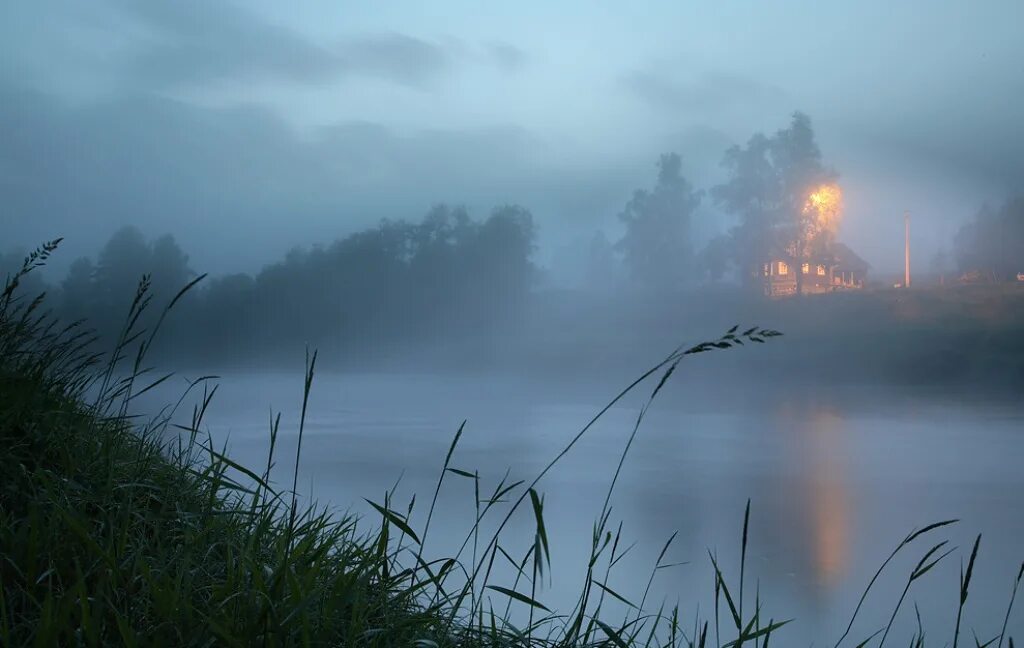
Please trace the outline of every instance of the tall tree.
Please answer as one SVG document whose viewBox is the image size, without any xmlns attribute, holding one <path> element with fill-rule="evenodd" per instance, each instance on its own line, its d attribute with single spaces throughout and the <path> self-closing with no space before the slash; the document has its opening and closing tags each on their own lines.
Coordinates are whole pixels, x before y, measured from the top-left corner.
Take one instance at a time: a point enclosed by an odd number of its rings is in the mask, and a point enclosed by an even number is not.
<svg viewBox="0 0 1024 648">
<path fill-rule="evenodd" d="M 1017 273 L 1024 272 L 1024 195 L 1009 200 L 997 209 L 984 204 L 971 221 L 961 227 L 954 240 L 954 248 L 960 272 L 978 271 L 999 281 L 1015 279 Z"/>
<path fill-rule="evenodd" d="M 677 153 L 663 154 L 658 161 L 658 176 L 654 190 L 636 190 L 619 217 L 626 227 L 624 236 L 615 246 L 623 254 L 625 263 L 633 279 L 642 284 L 662 290 L 677 287 L 689 281 L 693 267 L 693 257 L 690 228 L 692 216 L 700 204 L 702 192 L 695 190 L 681 174 L 681 158 Z"/>
<path fill-rule="evenodd" d="M 96 313 L 96 292 L 95 279 L 96 269 L 91 259 L 87 257 L 80 257 L 71 264 L 67 274 L 61 285 L 61 297 L 60 306 L 62 314 L 68 321 L 74 321 L 93 318 Z"/>
<path fill-rule="evenodd" d="M 138 229 L 132 226 L 125 226 L 115 232 L 101 250 L 98 256 L 94 276 L 94 305 L 93 324 L 102 331 L 115 333 L 124 320 L 127 310 L 142 276 L 151 272 L 150 250 L 144 237 Z"/>
<path fill-rule="evenodd" d="M 169 234 L 165 234 L 154 241 L 151 246 L 150 251 L 149 271 L 152 275 L 154 293 L 160 300 L 168 300 L 187 283 L 193 274 L 188 265 L 188 257 L 179 246 L 173 236 Z"/>
<path fill-rule="evenodd" d="M 709 241 L 699 255 L 698 262 L 700 269 L 713 281 L 720 281 L 728 271 L 731 240 L 727 236 L 719 235 Z"/>
<path fill-rule="evenodd" d="M 520 206 L 497 207 L 486 220 L 472 220 L 464 209 L 438 206 L 417 224 L 394 219 L 326 244 L 290 251 L 281 261 L 267 266 L 255 276 L 240 274 L 207 281 L 189 294 L 177 309 L 176 322 L 188 322 L 189 331 L 178 339 L 206 358 L 245 360 L 250 352 L 291 354 L 308 344 L 339 356 L 399 351 L 398 347 L 444 336 L 452 339 L 465 333 L 488 334 L 507 332 L 521 316 L 535 271 L 530 259 L 536 234 L 531 214 Z M 95 264 L 86 257 L 75 262 L 62 285 L 62 314 L 72 319 L 87 317 L 106 343 L 118 332 L 141 275 L 151 274 L 157 309 L 192 276 L 186 255 L 169 235 L 149 243 L 136 228 L 128 227 L 117 231 L 102 249 Z M 168 324 L 162 337 L 181 335 L 180 324 Z"/>
<path fill-rule="evenodd" d="M 528 291 L 535 278 L 535 269 L 530 260 L 534 245 L 536 232 L 532 214 L 526 209 L 517 205 L 507 205 L 494 208 L 489 217 L 480 224 L 473 241 L 467 252 L 469 263 L 465 270 L 469 272 L 475 295 L 469 296 L 472 301 L 479 300 L 482 315 L 489 319 L 488 324 L 504 322 L 509 323 L 516 321 L 522 313 Z"/>
<path fill-rule="evenodd" d="M 740 220 L 730 233 L 735 261 L 747 279 L 757 277 L 761 264 L 775 255 L 783 256 L 795 270 L 798 295 L 803 289 L 802 264 L 812 256 L 826 253 L 838 223 L 841 194 L 834 184 L 836 173 L 824 166 L 809 116 L 796 112 L 787 128 L 779 130 L 770 138 L 760 134 L 753 135 L 745 147 L 735 146 L 726 151 L 722 164 L 730 174 L 728 180 L 711 191 L 718 204 Z"/>
</svg>

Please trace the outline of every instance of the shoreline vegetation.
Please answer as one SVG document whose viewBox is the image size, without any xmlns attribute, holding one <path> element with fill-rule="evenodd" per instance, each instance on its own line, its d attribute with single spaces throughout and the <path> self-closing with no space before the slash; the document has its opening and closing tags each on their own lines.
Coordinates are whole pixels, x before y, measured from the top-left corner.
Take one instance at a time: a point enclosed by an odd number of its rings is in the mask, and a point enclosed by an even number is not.
<svg viewBox="0 0 1024 648">
<path fill-rule="evenodd" d="M 682 339 L 698 339 L 708 331 L 727 329 L 733 320 L 771 323 L 788 334 L 785 343 L 708 362 L 700 371 L 728 377 L 784 375 L 786 382 L 952 386 L 975 391 L 1018 391 L 1024 381 L 1024 283 L 927 285 L 906 289 L 880 288 L 771 300 L 751 288 L 730 283 L 684 284 L 656 290 L 635 286 L 561 290 L 537 285 L 529 255 L 533 229 L 528 215 L 508 208 L 478 223 L 461 212 L 438 207 L 422 224 L 390 223 L 352 235 L 329 246 L 294 253 L 257 274 L 205 278 L 176 303 L 176 316 L 163 324 L 160 343 L 147 351 L 151 362 L 176 370 L 280 369 L 291 366 L 306 345 L 319 350 L 323 368 L 348 371 L 508 371 L 540 375 L 579 374 L 626 375 L 643 369 L 637 359 L 655 357 Z M 24 276 L 17 294 L 28 299 L 44 291 L 58 321 L 87 321 L 98 337 L 91 351 L 113 348 L 135 288 L 134 277 L 149 274 L 153 298 L 164 301 L 196 276 L 170 236 L 147 242 L 139 231 L 127 227 L 115 234 L 94 261 L 80 258 L 60 284 L 49 284 L 34 273 Z M 152 328 L 156 314 L 152 308 L 140 318 L 139 327 Z M 0 274 L 18 270 L 11 254 L 0 265 Z M 512 239 L 514 251 L 495 256 Z"/>
<path fill-rule="evenodd" d="M 480 475 L 453 466 L 463 428 L 458 430 L 440 466 L 437 485 L 426 512 L 396 505 L 389 496 L 371 504 L 380 518 L 359 520 L 299 502 L 294 481 L 287 489 L 268 482 L 275 462 L 293 462 L 298 480 L 307 402 L 317 370 L 317 352 L 307 353 L 299 443 L 294 458 L 274 455 L 281 416 L 270 416 L 271 449 L 264 467 L 244 467 L 229 459 L 203 432 L 203 416 L 217 392 L 209 377 L 196 379 L 179 399 L 146 421 L 129 415 L 131 401 L 169 378 L 149 367 L 147 354 L 162 325 L 199 279 L 188 284 L 162 309 L 153 305 L 148 277 L 141 282 L 108 356 L 93 352 L 94 338 L 83 323 L 64 324 L 45 312 L 44 300 L 16 297 L 16 286 L 56 250 L 56 241 L 33 252 L 0 294 L 0 514 L 0 645 L 127 645 L 566 646 L 750 646 L 788 645 L 786 631 L 800 620 L 764 616 L 760 591 L 746 572 L 750 503 L 743 514 L 737 566 L 708 553 L 710 607 L 704 615 L 647 599 L 651 581 L 667 567 L 671 537 L 662 548 L 644 592 L 619 592 L 614 587 L 614 568 L 626 550 L 611 507 L 612 493 L 647 411 L 678 366 L 693 356 L 772 344 L 777 330 L 734 326 L 718 338 L 678 348 L 641 375 L 582 427 L 540 473 L 527 481 L 502 480 L 492 492 L 480 492 Z M 618 399 L 637 389 L 650 394 L 625 441 L 591 537 L 580 540 L 588 566 L 573 610 L 551 610 L 544 604 L 541 585 L 552 564 L 545 522 L 544 478 Z M 897 553 L 920 555 L 889 618 L 860 619 L 858 604 L 843 635 L 825 644 L 839 647 L 905 643 L 908 637 L 891 635 L 895 620 L 911 614 L 905 599 L 939 562 L 958 552 L 941 537 L 956 520 L 943 520 L 908 533 L 865 585 L 861 605 Z M 1007 629 L 1024 569 L 1007 569 L 1008 598 L 1003 625 L 974 636 L 966 610 L 980 534 L 967 555 L 959 585 L 954 636 L 933 636 L 919 625 L 909 638 L 911 645 L 1014 646 Z M 462 550 L 450 558 L 430 559 L 430 522 L 441 488 L 452 479 L 472 480 L 477 486 L 476 507 Z M 501 532 L 514 514 L 532 518 L 535 532 L 529 546 L 510 546 Z M 496 564 L 509 564 L 517 576 L 510 582 L 493 580 Z M 178 423 L 190 399 L 196 399 L 187 424 Z"/>
</svg>

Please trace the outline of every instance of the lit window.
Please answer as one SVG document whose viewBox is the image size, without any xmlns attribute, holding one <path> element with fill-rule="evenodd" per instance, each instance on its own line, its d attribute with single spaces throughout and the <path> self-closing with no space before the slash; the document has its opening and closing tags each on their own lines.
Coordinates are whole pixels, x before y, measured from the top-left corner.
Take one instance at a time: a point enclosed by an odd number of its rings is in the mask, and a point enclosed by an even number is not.
<svg viewBox="0 0 1024 648">
<path fill-rule="evenodd" d="M 770 264 L 764 264 L 763 271 L 764 276 L 769 276 L 770 272 Z"/>
<path fill-rule="evenodd" d="M 778 275 L 788 275 L 788 265 L 782 261 L 778 261 Z"/>
<path fill-rule="evenodd" d="M 822 265 L 818 265 L 817 268 L 817 275 L 821 276 L 825 276 L 826 272 L 826 268 Z"/>
<path fill-rule="evenodd" d="M 801 267 L 802 269 L 802 273 L 805 274 L 809 274 L 809 263 L 803 263 Z"/>
</svg>

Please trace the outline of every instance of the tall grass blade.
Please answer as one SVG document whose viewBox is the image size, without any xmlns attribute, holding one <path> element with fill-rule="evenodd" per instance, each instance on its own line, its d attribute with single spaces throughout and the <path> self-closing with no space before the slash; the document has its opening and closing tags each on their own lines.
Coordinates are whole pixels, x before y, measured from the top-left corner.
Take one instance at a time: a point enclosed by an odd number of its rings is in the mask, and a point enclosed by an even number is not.
<svg viewBox="0 0 1024 648">
<path fill-rule="evenodd" d="M 1022 562 L 1016 578 L 1015 580 L 1010 599 L 1004 619 L 999 637 L 999 641 L 998 648 L 1002 648 L 1002 643 L 1013 607 L 1016 595 L 1020 584 L 1024 575 L 1024 562 Z"/>
<path fill-rule="evenodd" d="M 550 613 L 551 610 L 544 605 L 532 598 L 526 595 L 511 589 L 499 586 L 491 585 L 487 585 L 486 588 L 491 590 L 496 591 L 509 597 L 533 607 L 541 609 Z"/>
<path fill-rule="evenodd" d="M 880 566 L 871 579 L 859 598 L 858 603 L 844 632 L 836 642 L 833 648 L 837 648 L 849 634 L 867 596 L 879 577 L 888 565 L 900 551 L 919 537 L 939 528 L 957 523 L 958 519 L 949 519 L 927 525 L 919 530 L 911 531 L 897 546 Z"/>
<path fill-rule="evenodd" d="M 958 610 L 953 643 L 953 648 L 957 647 L 958 643 L 962 614 L 965 605 L 969 594 L 969 586 L 972 578 L 975 561 L 978 553 L 981 537 L 980 533 L 976 538 L 969 559 L 966 572 L 961 578 Z"/>
</svg>

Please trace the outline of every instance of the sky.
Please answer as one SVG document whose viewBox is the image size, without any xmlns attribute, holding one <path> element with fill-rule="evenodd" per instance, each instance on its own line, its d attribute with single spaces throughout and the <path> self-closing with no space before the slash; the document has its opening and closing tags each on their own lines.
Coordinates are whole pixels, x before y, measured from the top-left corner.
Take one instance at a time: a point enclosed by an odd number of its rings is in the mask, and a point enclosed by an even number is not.
<svg viewBox="0 0 1024 648">
<path fill-rule="evenodd" d="M 690 181 L 705 189 L 722 180 L 721 152 L 755 134 L 784 128 L 795 109 L 811 115 L 826 163 L 839 171 L 848 209 L 839 235 L 882 273 L 902 267 L 902 213 L 911 211 L 914 259 L 928 259 L 984 201 L 996 203 L 1024 190 L 1024 1 L 947 0 L 587 2 L 281 2 L 13 0 L 0 6 L 0 247 L 23 246 L 64 235 L 63 262 L 95 252 L 118 226 L 131 222 L 149 236 L 172 232 L 201 272 L 253 271 L 295 246 L 329 241 L 384 218 L 418 219 L 435 203 L 463 204 L 482 217 L 495 205 L 518 202 L 533 211 L 539 225 L 539 261 L 555 270 L 600 228 L 614 240 L 621 232 L 616 217 L 634 189 L 653 184 L 658 154 L 678 151 Z M 731 222 L 707 199 L 695 229 L 706 238 Z"/>
</svg>

